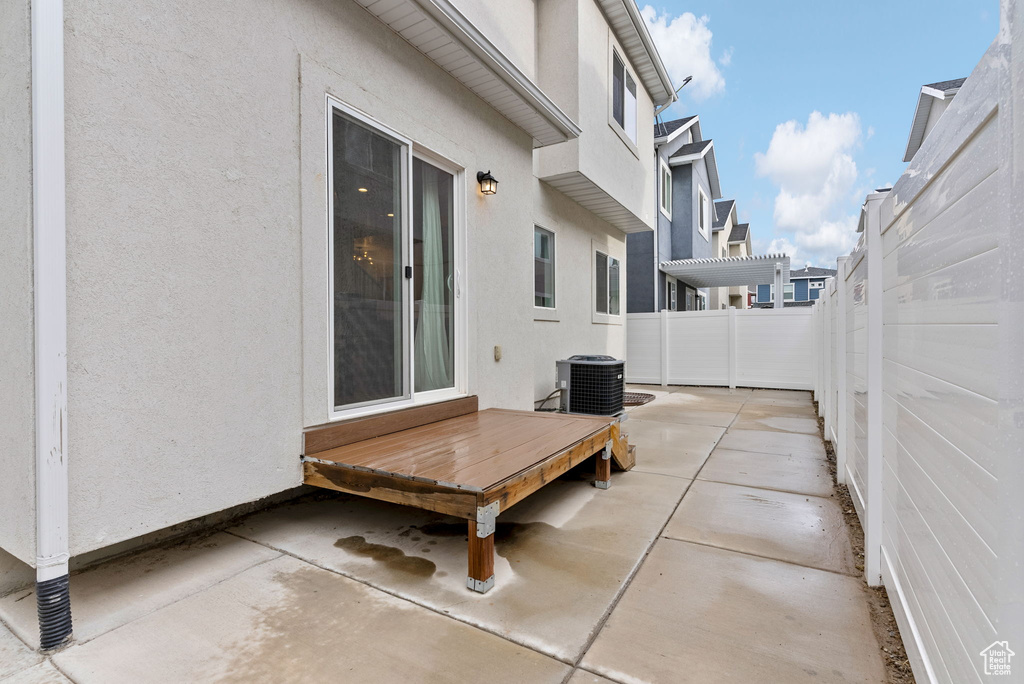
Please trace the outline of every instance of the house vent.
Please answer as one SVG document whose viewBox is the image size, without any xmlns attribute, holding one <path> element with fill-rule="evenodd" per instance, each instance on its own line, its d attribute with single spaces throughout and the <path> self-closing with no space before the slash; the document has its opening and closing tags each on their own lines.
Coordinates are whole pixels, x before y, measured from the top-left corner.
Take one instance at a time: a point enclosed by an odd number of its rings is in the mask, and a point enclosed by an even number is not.
<svg viewBox="0 0 1024 684">
<path fill-rule="evenodd" d="M 557 387 L 562 390 L 561 403 L 561 410 L 570 413 L 597 415 L 617 415 L 623 411 L 624 380 L 624 362 L 610 356 L 598 355 L 576 355 L 564 360 L 556 361 L 557 375 Z"/>
</svg>

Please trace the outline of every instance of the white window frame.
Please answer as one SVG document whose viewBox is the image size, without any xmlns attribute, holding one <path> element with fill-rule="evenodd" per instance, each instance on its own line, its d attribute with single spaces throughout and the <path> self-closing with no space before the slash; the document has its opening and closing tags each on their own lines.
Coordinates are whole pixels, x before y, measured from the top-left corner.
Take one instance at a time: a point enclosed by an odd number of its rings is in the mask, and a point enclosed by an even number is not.
<svg viewBox="0 0 1024 684">
<path fill-rule="evenodd" d="M 555 231 L 540 224 L 534 224 L 534 231 L 535 237 L 538 230 L 543 231 L 549 234 L 551 239 L 552 283 L 552 294 L 554 302 L 554 307 L 541 307 L 536 305 L 536 292 L 534 295 L 534 320 L 551 321 L 559 321 L 557 291 L 558 293 L 557 280 L 558 275 L 557 260 L 558 253 L 557 246 L 557 237 Z M 536 262 L 536 253 L 534 250 L 534 262 Z"/>
<path fill-rule="evenodd" d="M 662 214 L 671 220 L 672 216 L 672 175 L 671 168 L 664 159 L 660 159 L 660 164 L 659 187 L 659 207 Z"/>
<path fill-rule="evenodd" d="M 791 283 L 784 284 L 783 301 L 795 301 L 795 285 L 792 281 Z M 775 300 L 775 288 L 774 284 L 770 284 L 770 296 L 768 301 L 772 304 Z M 787 300 L 786 296 L 787 294 L 791 295 Z M 789 292 L 787 293 L 787 288 L 789 288 Z"/>
<path fill-rule="evenodd" d="M 698 187 L 698 230 L 700 234 L 705 240 L 709 240 L 708 196 L 704 193 L 702 188 Z"/>
<path fill-rule="evenodd" d="M 666 280 L 666 296 L 665 309 L 669 311 L 678 311 L 678 281 L 673 277 L 668 277 Z"/>
<path fill-rule="evenodd" d="M 820 281 L 810 281 L 809 284 L 808 289 L 824 289 L 824 282 Z"/>
<path fill-rule="evenodd" d="M 639 152 L 637 147 L 638 131 L 638 116 L 639 80 L 636 75 L 632 72 L 626 59 L 622 57 L 623 52 L 614 44 L 609 33 L 610 42 L 608 64 L 608 117 L 609 125 L 626 145 L 629 150 L 639 159 Z M 622 89 L 623 93 L 623 124 L 619 124 L 615 117 L 614 105 L 615 93 L 614 66 L 616 59 L 623 65 Z M 632 80 L 636 92 L 632 97 L 631 103 L 627 79 Z"/>
<path fill-rule="evenodd" d="M 326 94 L 326 180 L 327 280 L 326 304 L 328 311 L 328 363 L 327 404 L 329 422 L 393 411 L 411 406 L 434 403 L 468 395 L 467 381 L 468 375 L 467 342 L 468 331 L 467 300 L 464 280 L 466 252 L 466 216 L 465 167 L 422 147 L 405 136 L 361 111 L 331 96 Z M 334 335 L 334 206 L 333 121 L 334 109 L 402 145 L 402 190 L 403 194 L 402 251 L 406 265 L 414 263 L 411 219 L 413 215 L 413 158 L 419 158 L 453 175 L 454 240 L 453 245 L 455 302 L 453 328 L 455 333 L 454 374 L 453 388 L 415 392 L 415 357 L 413 345 L 415 317 L 412 286 L 415 279 L 403 278 L 403 300 L 406 310 L 406 319 L 403 334 L 403 392 L 401 397 L 373 401 L 339 408 L 334 405 L 335 390 Z"/>
<path fill-rule="evenodd" d="M 611 255 L 608 245 L 592 240 L 591 261 L 591 281 L 592 285 L 591 294 L 592 323 L 621 325 L 623 320 L 626 306 L 624 287 L 625 283 L 623 261 L 622 257 Z M 597 280 L 597 254 L 602 254 L 607 258 L 606 267 L 609 271 L 613 260 L 619 265 L 619 282 L 618 286 L 619 302 L 619 314 L 612 314 L 598 311 L 596 303 L 598 291 Z M 606 307 L 610 309 L 609 305 L 611 292 L 609 288 L 605 293 Z M 611 282 L 606 272 L 606 284 Z"/>
</svg>

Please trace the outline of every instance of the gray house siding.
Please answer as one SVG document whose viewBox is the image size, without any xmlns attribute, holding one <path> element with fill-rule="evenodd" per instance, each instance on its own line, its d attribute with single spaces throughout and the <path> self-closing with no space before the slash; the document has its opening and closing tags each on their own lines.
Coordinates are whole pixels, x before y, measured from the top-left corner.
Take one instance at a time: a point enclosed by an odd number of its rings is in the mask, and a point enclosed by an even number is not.
<svg viewBox="0 0 1024 684">
<path fill-rule="evenodd" d="M 654 262 L 653 258 L 654 240 L 654 233 L 650 232 L 628 234 L 627 239 L 627 311 L 635 313 L 656 311 L 656 307 L 654 287 Z"/>
<path fill-rule="evenodd" d="M 794 285 L 794 300 L 799 301 L 804 301 L 808 299 L 808 280 L 804 279 L 805 280 L 797 280 L 793 281 Z"/>
</svg>

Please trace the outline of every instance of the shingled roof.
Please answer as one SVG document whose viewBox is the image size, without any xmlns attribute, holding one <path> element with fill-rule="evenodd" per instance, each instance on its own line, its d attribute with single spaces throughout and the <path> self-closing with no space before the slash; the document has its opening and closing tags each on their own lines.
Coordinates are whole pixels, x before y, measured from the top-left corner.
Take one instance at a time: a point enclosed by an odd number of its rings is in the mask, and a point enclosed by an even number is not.
<svg viewBox="0 0 1024 684">
<path fill-rule="evenodd" d="M 749 229 L 749 223 L 744 223 L 742 224 L 738 224 L 733 227 L 730 233 L 728 241 L 730 243 L 746 241 Z"/>
<path fill-rule="evenodd" d="M 654 138 L 666 137 L 695 119 L 696 115 L 691 116 L 667 122 L 656 122 L 654 128 Z"/>
<path fill-rule="evenodd" d="M 735 200 L 729 199 L 714 202 L 715 217 L 713 223 L 713 229 L 719 229 L 724 228 L 726 222 L 735 204 Z"/>
<path fill-rule="evenodd" d="M 822 268 L 810 266 L 803 269 L 791 271 L 790 277 L 792 279 L 815 278 L 820 277 L 835 277 L 838 272 L 834 269 Z"/>
</svg>

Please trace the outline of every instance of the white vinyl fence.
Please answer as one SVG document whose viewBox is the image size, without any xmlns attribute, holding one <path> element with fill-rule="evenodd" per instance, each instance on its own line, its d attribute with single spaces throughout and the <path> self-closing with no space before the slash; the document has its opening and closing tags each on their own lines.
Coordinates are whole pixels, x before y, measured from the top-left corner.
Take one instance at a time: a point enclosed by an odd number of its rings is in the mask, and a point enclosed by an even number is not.
<svg viewBox="0 0 1024 684">
<path fill-rule="evenodd" d="M 815 339 L 815 317 L 812 308 L 725 310 L 628 314 L 626 380 L 633 383 L 798 389 L 812 390 L 815 385 L 815 359 L 818 346 Z"/>
<path fill-rule="evenodd" d="M 886 587 L 918 682 L 988 682 L 989 645 L 1017 651 L 1001 681 L 1024 681 L 1024 329 L 1024 237 L 1024 121 L 1020 121 L 1024 84 L 1024 58 L 1011 50 L 1010 36 L 1024 45 L 1004 13 L 1004 31 L 972 73 L 891 192 L 869 195 L 862 210 L 860 243 L 850 255 L 839 259 L 838 274 L 814 309 L 816 338 L 821 342 L 815 391 L 827 436 L 836 448 L 838 478 L 848 485 L 865 532 L 865 575 L 868 582 Z"/>
</svg>

